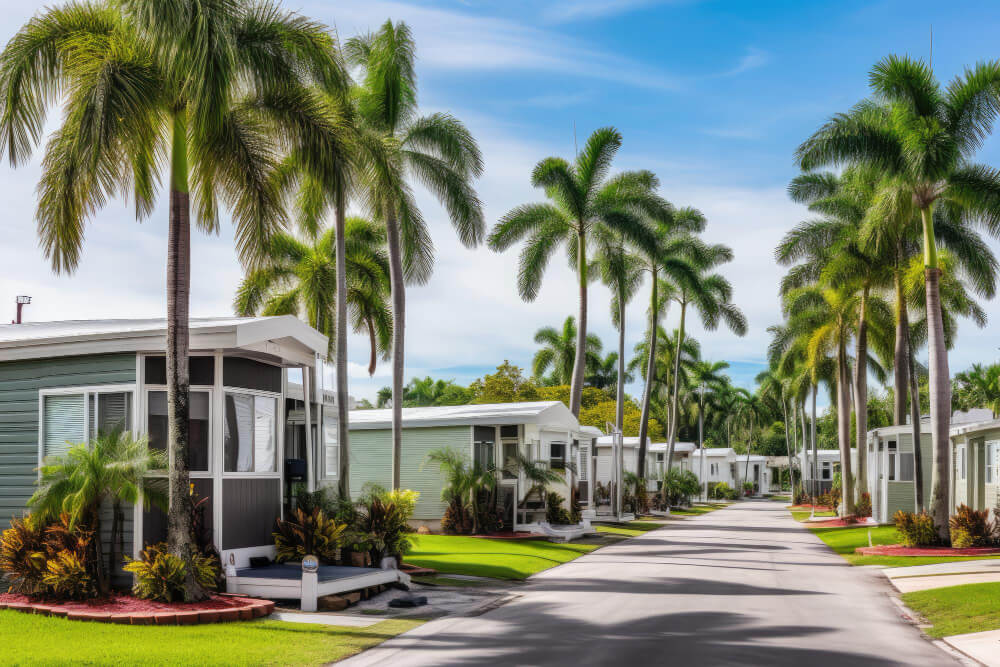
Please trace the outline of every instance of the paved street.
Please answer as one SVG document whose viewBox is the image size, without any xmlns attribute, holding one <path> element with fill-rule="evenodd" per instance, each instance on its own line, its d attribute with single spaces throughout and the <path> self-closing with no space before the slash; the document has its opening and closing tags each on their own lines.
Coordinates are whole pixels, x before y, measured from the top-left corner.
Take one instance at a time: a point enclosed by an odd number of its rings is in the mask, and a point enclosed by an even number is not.
<svg viewBox="0 0 1000 667">
<path fill-rule="evenodd" d="M 536 576 L 515 600 L 478 617 L 439 619 L 342 664 L 352 665 L 459 665 L 476 664 L 529 665 L 793 665 L 800 667 L 823 665 L 956 665 L 904 620 L 888 596 L 890 585 L 878 572 L 849 566 L 789 516 L 779 502 L 753 501 L 684 521 L 607 548 Z"/>
</svg>

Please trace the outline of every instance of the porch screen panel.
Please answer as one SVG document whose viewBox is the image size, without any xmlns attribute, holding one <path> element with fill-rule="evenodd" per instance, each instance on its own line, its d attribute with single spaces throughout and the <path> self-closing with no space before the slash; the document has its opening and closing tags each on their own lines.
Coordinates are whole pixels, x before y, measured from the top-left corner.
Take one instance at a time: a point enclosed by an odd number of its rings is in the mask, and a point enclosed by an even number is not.
<svg viewBox="0 0 1000 667">
<path fill-rule="evenodd" d="M 86 438 L 85 427 L 85 398 L 83 394 L 53 395 L 44 397 L 43 448 L 43 456 L 62 456 L 73 445 L 85 442 Z"/>
<path fill-rule="evenodd" d="M 230 549 L 272 545 L 276 519 L 280 516 L 280 490 L 281 480 L 277 478 L 237 478 L 223 480 L 223 549 Z"/>
<path fill-rule="evenodd" d="M 125 392 L 115 392 L 113 393 L 100 393 L 96 395 L 96 415 L 92 403 L 89 421 L 92 437 L 100 433 L 109 433 L 115 431 L 130 431 L 132 427 L 131 412 L 131 393 Z"/>
<path fill-rule="evenodd" d="M 911 453 L 903 453 L 898 454 L 899 470 L 898 481 L 914 481 L 914 455 Z"/>
<path fill-rule="evenodd" d="M 254 472 L 276 472 L 276 399 L 257 395 L 254 400 Z"/>
<path fill-rule="evenodd" d="M 224 432 L 225 452 L 225 472 L 249 472 L 253 470 L 254 401 L 252 396 L 227 394 L 225 403 L 226 407 Z"/>
<path fill-rule="evenodd" d="M 327 415 L 324 419 L 324 439 L 325 457 L 326 461 L 325 466 L 326 477 L 334 479 L 339 478 L 339 453 L 338 430 L 338 423 L 335 417 Z"/>
<path fill-rule="evenodd" d="M 208 392 L 192 391 L 189 396 L 189 421 L 188 466 L 191 471 L 204 472 L 209 471 L 210 404 Z M 152 449 L 166 450 L 168 438 L 167 409 L 167 393 L 163 391 L 149 391 L 148 396 L 147 417 L 149 442 Z"/>
</svg>

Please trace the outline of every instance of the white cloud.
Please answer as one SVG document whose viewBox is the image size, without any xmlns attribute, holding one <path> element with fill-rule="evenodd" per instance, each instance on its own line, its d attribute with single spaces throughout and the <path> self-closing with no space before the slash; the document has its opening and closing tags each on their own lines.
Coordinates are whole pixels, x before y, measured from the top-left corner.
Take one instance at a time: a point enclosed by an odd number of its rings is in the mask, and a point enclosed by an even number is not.
<svg viewBox="0 0 1000 667">
<path fill-rule="evenodd" d="M 771 60 L 770 54 L 760 49 L 754 47 L 750 47 L 733 68 L 721 74 L 721 76 L 735 76 L 767 65 Z"/>
</svg>

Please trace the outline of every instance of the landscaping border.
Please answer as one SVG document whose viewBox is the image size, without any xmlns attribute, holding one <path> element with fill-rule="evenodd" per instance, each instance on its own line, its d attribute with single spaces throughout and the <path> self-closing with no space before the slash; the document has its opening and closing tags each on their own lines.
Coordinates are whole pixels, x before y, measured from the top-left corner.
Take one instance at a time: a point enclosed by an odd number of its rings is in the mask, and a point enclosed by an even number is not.
<svg viewBox="0 0 1000 667">
<path fill-rule="evenodd" d="M 909 547 L 899 544 L 889 545 L 863 546 L 855 549 L 856 553 L 869 556 L 898 556 L 902 557 L 939 556 L 981 556 L 1000 555 L 1000 548 L 990 547 L 969 547 L 965 548 L 943 547 Z"/>
<path fill-rule="evenodd" d="M 32 602 L 5 602 L 0 599 L 0 611 L 5 609 L 25 613 L 61 617 L 73 620 L 134 625 L 189 625 L 250 620 L 267 616 L 274 611 L 275 605 L 273 601 L 244 598 L 236 598 L 247 603 L 242 605 L 224 608 L 145 611 L 114 613 L 101 610 L 99 605 L 94 605 L 92 609 L 68 608 L 60 604 L 46 601 Z"/>
</svg>

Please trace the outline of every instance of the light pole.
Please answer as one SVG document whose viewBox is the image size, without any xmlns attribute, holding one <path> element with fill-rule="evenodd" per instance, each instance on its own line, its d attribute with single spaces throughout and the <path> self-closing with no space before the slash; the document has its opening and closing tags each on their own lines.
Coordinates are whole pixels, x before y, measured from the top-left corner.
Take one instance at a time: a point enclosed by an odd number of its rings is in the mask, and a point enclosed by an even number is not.
<svg viewBox="0 0 1000 667">
<path fill-rule="evenodd" d="M 16 297 L 16 319 L 12 321 L 12 324 L 22 324 L 22 311 L 24 306 L 31 303 L 31 297 L 26 295 L 20 295 Z"/>
</svg>

